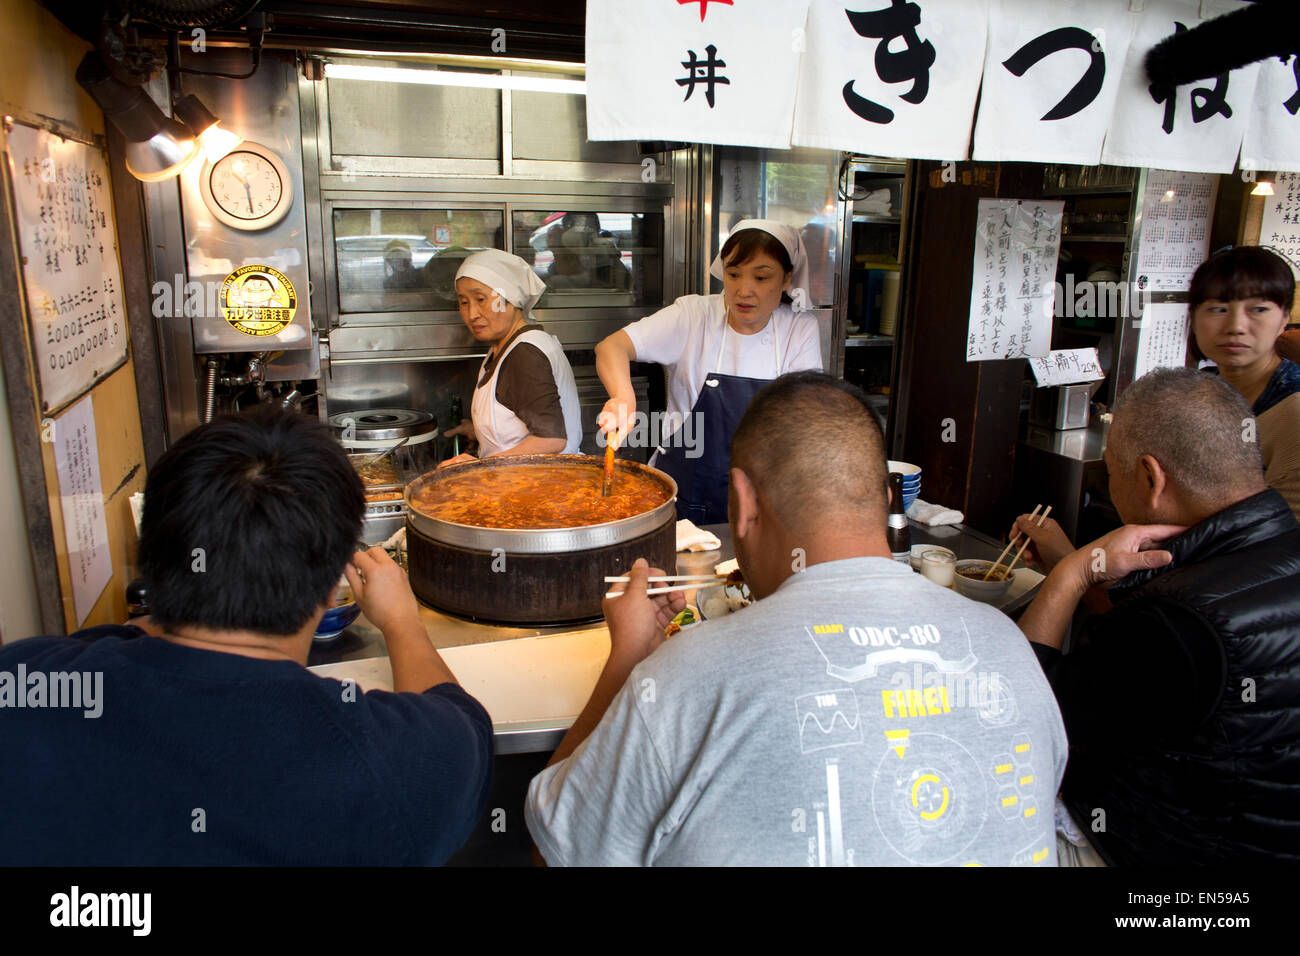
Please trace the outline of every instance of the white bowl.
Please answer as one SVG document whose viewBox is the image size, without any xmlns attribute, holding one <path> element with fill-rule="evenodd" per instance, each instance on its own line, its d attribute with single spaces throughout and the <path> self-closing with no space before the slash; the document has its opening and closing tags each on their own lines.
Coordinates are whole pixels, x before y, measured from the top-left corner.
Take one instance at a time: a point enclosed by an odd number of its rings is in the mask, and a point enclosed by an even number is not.
<svg viewBox="0 0 1300 956">
<path fill-rule="evenodd" d="M 887 471 L 892 473 L 895 472 L 902 475 L 906 484 L 910 480 L 919 481 L 922 468 L 917 465 L 905 462 L 889 460 L 887 462 Z"/>
<path fill-rule="evenodd" d="M 956 562 L 954 584 L 957 591 L 965 596 L 984 603 L 997 604 L 1003 600 L 1015 578 L 1016 572 L 1012 572 L 1005 580 L 997 581 L 993 580 L 987 581 L 965 577 L 961 572 L 965 570 L 977 570 L 981 576 L 994 562 L 980 559 L 964 559 Z"/>
</svg>

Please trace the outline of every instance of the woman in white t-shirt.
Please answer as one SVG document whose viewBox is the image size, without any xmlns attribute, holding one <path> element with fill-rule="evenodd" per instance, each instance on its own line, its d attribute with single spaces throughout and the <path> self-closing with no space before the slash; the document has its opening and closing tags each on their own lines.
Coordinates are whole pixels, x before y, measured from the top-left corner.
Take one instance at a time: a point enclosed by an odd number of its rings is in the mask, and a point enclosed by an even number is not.
<svg viewBox="0 0 1300 956">
<path fill-rule="evenodd" d="M 650 438 L 659 444 L 651 463 L 672 475 L 678 485 L 677 514 L 698 524 L 726 523 L 730 441 L 751 398 L 767 382 L 787 372 L 823 369 L 819 327 L 812 317 L 795 313 L 807 305 L 807 260 L 798 230 L 772 220 L 745 220 L 735 225 L 710 270 L 725 285 L 722 295 L 690 295 L 604 339 L 596 348 L 597 371 L 610 397 L 596 423 L 619 443 L 636 425 L 636 405 L 630 374 L 631 361 L 658 362 L 668 368 L 667 418 Z"/>
<path fill-rule="evenodd" d="M 455 286 L 461 317 L 478 341 L 489 345 L 471 401 L 472 424 L 464 422 L 444 434 L 467 434 L 478 439 L 480 456 L 578 452 L 582 437 L 580 412 L 574 375 L 560 342 L 533 321 L 532 309 L 546 288 L 523 258 L 491 248 L 466 257 L 456 273 Z M 440 467 L 474 459 L 464 453 L 442 463 Z"/>
</svg>

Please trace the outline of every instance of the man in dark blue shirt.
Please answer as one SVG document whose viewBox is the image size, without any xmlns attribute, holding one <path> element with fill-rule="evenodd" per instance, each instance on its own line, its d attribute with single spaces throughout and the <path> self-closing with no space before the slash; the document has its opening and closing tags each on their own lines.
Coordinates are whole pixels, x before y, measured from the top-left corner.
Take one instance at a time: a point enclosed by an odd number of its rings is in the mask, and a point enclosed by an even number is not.
<svg viewBox="0 0 1300 956">
<path fill-rule="evenodd" d="M 354 553 L 364 506 L 362 486 L 341 448 L 322 423 L 299 415 L 263 408 L 216 420 L 184 436 L 156 464 L 147 482 L 139 561 L 152 611 L 138 626 L 105 626 L 64 637 L 30 638 L 0 649 L 0 865 L 441 864 L 461 846 L 482 814 L 490 785 L 493 750 L 491 721 L 481 705 L 461 689 L 427 638 L 405 575 L 380 548 Z M 362 692 L 353 684 L 318 677 L 304 668 L 314 632 L 345 571 L 363 613 L 385 635 L 396 692 Z"/>
</svg>

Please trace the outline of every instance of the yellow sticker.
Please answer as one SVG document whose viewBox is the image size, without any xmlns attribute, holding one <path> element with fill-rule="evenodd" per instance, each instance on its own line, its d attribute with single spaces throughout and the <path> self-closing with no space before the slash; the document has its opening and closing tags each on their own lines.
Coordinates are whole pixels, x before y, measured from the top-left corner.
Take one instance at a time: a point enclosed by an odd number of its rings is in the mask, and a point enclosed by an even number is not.
<svg viewBox="0 0 1300 956">
<path fill-rule="evenodd" d="M 287 277 L 275 269 L 263 264 L 249 264 L 241 267 L 226 277 L 220 291 L 220 305 L 222 316 L 237 331 L 252 336 L 263 337 L 277 334 L 290 324 L 297 309 L 296 291 Z"/>
</svg>

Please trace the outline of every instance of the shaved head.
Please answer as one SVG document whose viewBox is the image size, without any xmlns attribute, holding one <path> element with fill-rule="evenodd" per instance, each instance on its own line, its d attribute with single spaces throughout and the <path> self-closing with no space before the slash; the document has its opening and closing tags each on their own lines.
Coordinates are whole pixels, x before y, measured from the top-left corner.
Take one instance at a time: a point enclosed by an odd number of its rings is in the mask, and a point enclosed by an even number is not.
<svg viewBox="0 0 1300 956">
<path fill-rule="evenodd" d="M 887 475 L 882 431 L 860 388 L 819 372 L 798 372 L 779 377 L 762 388 L 752 400 L 731 442 L 731 466 L 746 473 L 763 503 L 788 530 L 803 535 L 831 525 L 839 529 L 884 528 L 887 510 Z"/>
<path fill-rule="evenodd" d="M 1240 392 L 1217 376 L 1187 368 L 1150 371 L 1124 391 L 1114 409 L 1114 420 L 1108 438 L 1108 450 L 1123 471 L 1144 454 L 1156 459 L 1195 508 L 1212 513 L 1264 488 L 1263 463 L 1251 409 Z"/>
</svg>

